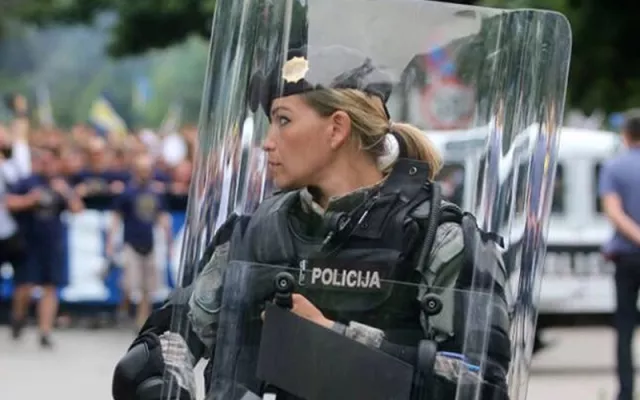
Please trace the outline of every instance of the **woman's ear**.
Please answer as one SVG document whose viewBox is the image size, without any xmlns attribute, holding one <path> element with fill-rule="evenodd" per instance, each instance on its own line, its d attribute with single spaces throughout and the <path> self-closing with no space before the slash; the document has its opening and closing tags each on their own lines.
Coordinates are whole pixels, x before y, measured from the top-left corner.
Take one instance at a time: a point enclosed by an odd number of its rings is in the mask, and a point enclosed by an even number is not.
<svg viewBox="0 0 640 400">
<path fill-rule="evenodd" d="M 330 136 L 329 140 L 331 148 L 335 150 L 340 147 L 348 140 L 351 133 L 351 120 L 349 116 L 346 112 L 342 111 L 337 111 L 331 115 L 331 129 Z"/>
</svg>

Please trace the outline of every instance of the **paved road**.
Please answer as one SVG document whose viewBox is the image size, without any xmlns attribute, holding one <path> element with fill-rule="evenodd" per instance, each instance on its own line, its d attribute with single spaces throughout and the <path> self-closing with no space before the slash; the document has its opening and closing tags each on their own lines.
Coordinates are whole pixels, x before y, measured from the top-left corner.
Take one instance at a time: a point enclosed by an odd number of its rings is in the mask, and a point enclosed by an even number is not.
<svg viewBox="0 0 640 400">
<path fill-rule="evenodd" d="M 131 333 L 119 331 L 61 331 L 56 334 L 57 346 L 53 351 L 43 351 L 39 348 L 35 334 L 31 331 L 19 342 L 10 341 L 8 329 L 0 326 L 0 400 L 88 400 L 110 400 L 110 380 L 113 366 L 133 337 Z M 606 329 L 568 329 L 547 332 L 546 338 L 555 342 L 554 346 L 535 359 L 530 383 L 528 400 L 575 399 L 614 400 L 615 382 L 613 374 L 613 333 Z"/>
<path fill-rule="evenodd" d="M 529 385 L 528 400 L 563 399 L 570 400 L 577 399 L 612 400 L 616 398 L 617 385 L 615 374 L 615 362 L 614 353 L 615 349 L 614 332 L 610 329 L 571 329 L 553 330 L 545 332 L 545 339 L 553 343 L 550 348 L 536 356 L 532 366 L 531 379 Z M 635 350 L 636 360 L 640 360 L 640 348 Z M 636 339 L 640 340 L 640 334 Z"/>
</svg>

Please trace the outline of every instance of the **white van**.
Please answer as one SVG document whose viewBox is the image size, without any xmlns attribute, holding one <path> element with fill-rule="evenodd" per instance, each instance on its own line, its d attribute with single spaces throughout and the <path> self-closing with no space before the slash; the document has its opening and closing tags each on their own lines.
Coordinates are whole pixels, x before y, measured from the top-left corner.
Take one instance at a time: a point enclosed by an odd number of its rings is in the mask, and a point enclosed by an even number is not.
<svg viewBox="0 0 640 400">
<path fill-rule="evenodd" d="M 549 228 L 546 261 L 540 299 L 540 310 L 542 314 L 593 314 L 612 313 L 615 308 L 615 295 L 612 275 L 614 266 L 602 258 L 601 247 L 613 235 L 613 229 L 601 210 L 598 194 L 598 179 L 601 166 L 618 152 L 622 145 L 620 135 L 610 132 L 593 131 L 564 128 L 560 137 L 559 160 L 556 175 L 556 183 Z"/>
<path fill-rule="evenodd" d="M 602 244 L 612 236 L 612 228 L 601 211 L 597 191 L 599 168 L 621 148 L 620 136 L 616 133 L 564 127 L 561 131 L 555 187 L 549 224 L 546 261 L 539 305 L 541 314 L 600 314 L 613 312 L 615 304 L 612 275 L 613 266 L 602 258 L 600 251 Z M 425 132 L 442 152 L 445 160 L 445 167 L 441 176 L 444 180 L 454 170 L 458 175 L 456 196 L 450 199 L 466 209 L 474 208 L 479 164 L 486 145 L 488 128 L 480 128 L 468 131 L 441 131 Z M 512 148 L 520 147 L 520 151 L 533 148 L 533 141 L 526 141 L 536 132 L 532 127 L 515 139 Z M 503 161 L 504 167 L 499 169 L 502 183 L 513 168 L 509 165 L 515 159 L 512 150 Z M 511 241 L 518 240 L 512 236 Z"/>
</svg>

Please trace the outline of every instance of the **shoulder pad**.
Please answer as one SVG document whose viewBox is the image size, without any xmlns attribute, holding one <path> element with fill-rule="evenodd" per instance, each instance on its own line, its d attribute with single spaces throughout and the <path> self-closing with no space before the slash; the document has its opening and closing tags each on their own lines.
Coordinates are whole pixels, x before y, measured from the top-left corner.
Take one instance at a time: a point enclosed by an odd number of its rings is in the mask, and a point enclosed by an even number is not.
<svg viewBox="0 0 640 400">
<path fill-rule="evenodd" d="M 504 288 L 507 273 L 502 255 L 496 245 L 501 246 L 503 241 L 501 237 L 496 234 L 484 231 L 478 227 L 475 217 L 469 213 L 465 213 L 461 224 L 464 238 L 465 256 L 465 261 L 463 266 L 463 270 L 458 279 L 465 282 L 462 286 L 471 284 L 471 279 L 474 279 L 476 285 L 490 284 L 491 281 L 495 281 L 500 288 Z"/>
<path fill-rule="evenodd" d="M 498 234 L 494 232 L 485 231 L 478 226 L 476 218 L 474 215 L 468 212 L 463 212 L 461 220 L 468 220 L 467 224 L 470 230 L 476 231 L 483 242 L 494 242 L 500 246 L 500 247 L 504 247 L 504 239 Z"/>
<path fill-rule="evenodd" d="M 230 240 L 237 225 L 240 224 L 239 228 L 243 231 L 245 230 L 254 216 L 266 215 L 277 210 L 297 193 L 297 191 L 282 191 L 270 196 L 261 202 L 254 213 L 250 215 L 239 215 L 233 212 L 228 218 L 219 228 L 216 232 L 210 243 L 207 247 L 204 254 L 203 259 L 208 261 L 214 253 L 216 247 Z"/>
<path fill-rule="evenodd" d="M 266 214 L 277 211 L 294 198 L 300 193 L 297 189 L 293 191 L 284 191 L 278 192 L 264 199 L 258 206 L 252 215 Z"/>
<path fill-rule="evenodd" d="M 202 271 L 207 262 L 210 260 L 214 253 L 216 248 L 221 245 L 230 241 L 234 231 L 238 227 L 243 231 L 245 230 L 251 218 L 250 214 L 241 216 L 233 212 L 226 221 L 219 227 L 211 241 L 207 246 L 201 258 L 199 259 L 197 267 L 198 272 Z"/>
<path fill-rule="evenodd" d="M 460 224 L 466 219 L 470 220 L 484 242 L 488 241 L 492 241 L 504 248 L 504 241 L 502 237 L 495 233 L 482 230 L 477 224 L 476 218 L 473 214 L 463 210 L 457 205 L 453 203 L 445 201 L 441 202 L 439 221 L 439 225 L 450 222 L 454 222 Z"/>
<path fill-rule="evenodd" d="M 291 190 L 281 189 L 277 189 L 279 190 L 275 190 L 269 197 L 271 197 L 284 194 L 285 193 L 293 191 L 298 191 L 296 190 Z"/>
<path fill-rule="evenodd" d="M 440 201 L 440 224 L 447 222 L 456 222 L 460 223 L 464 212 L 460 207 L 453 203 L 445 201 Z M 410 215 L 414 218 L 419 219 L 426 219 L 430 216 L 431 200 L 426 200 L 413 209 Z"/>
<path fill-rule="evenodd" d="M 243 215 L 241 216 L 233 212 L 228 219 L 219 227 L 212 239 L 210 243 L 205 251 L 205 258 L 207 259 L 211 257 L 214 251 L 215 247 L 227 242 L 230 240 L 234 230 L 239 223 L 242 230 L 248 223 L 251 217 L 250 215 Z"/>
<path fill-rule="evenodd" d="M 439 221 L 439 224 L 450 222 L 461 223 L 463 218 L 467 213 L 462 210 L 459 206 L 453 203 L 445 201 L 441 202 Z"/>
<path fill-rule="evenodd" d="M 214 247 L 229 241 L 234 229 L 238 223 L 245 226 L 248 222 L 250 218 L 250 215 L 243 215 L 241 216 L 233 212 L 229 217 L 219 228 L 212 239 L 210 247 Z"/>
<path fill-rule="evenodd" d="M 234 248 L 232 253 L 234 258 L 245 260 L 258 260 L 265 262 L 278 254 L 284 253 L 289 254 L 296 251 L 290 249 L 294 246 L 288 234 L 289 222 L 288 214 L 299 197 L 299 191 L 295 190 L 273 195 L 261 202 L 253 214 L 251 220 L 245 230 L 243 244 Z M 271 233 L 265 235 L 265 231 Z M 284 258 L 276 258 L 281 261 Z"/>
<path fill-rule="evenodd" d="M 265 218 L 269 218 L 273 214 L 278 212 L 292 203 L 294 199 L 298 196 L 299 192 L 297 191 L 288 191 L 275 194 L 263 200 L 252 214 L 251 228 L 257 225 L 260 226 Z"/>
</svg>

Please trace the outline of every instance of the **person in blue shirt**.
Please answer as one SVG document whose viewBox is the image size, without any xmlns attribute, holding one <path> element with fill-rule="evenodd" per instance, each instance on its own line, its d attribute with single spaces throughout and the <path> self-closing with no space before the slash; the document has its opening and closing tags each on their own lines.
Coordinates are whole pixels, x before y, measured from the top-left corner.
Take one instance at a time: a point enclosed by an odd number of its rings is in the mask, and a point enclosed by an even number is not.
<svg viewBox="0 0 640 400">
<path fill-rule="evenodd" d="M 64 242 L 65 230 L 61 217 L 63 211 L 79 212 L 83 210 L 84 204 L 61 175 L 61 160 L 52 150 L 44 149 L 39 153 L 40 161 L 44 167 L 41 172 L 33 175 L 17 183 L 12 189 L 13 193 L 7 196 L 7 206 L 11 211 L 23 213 L 22 226 L 29 250 L 25 267 L 17 270 L 15 276 L 16 292 L 30 293 L 33 285 L 42 286 L 42 294 L 38 306 L 38 321 L 41 345 L 45 347 L 52 347 L 50 335 L 53 328 L 58 306 L 57 289 L 68 285 L 64 262 Z M 18 314 L 25 315 L 28 302 L 21 304 L 24 309 Z M 20 327 L 24 326 L 24 321 L 18 321 Z"/>
<path fill-rule="evenodd" d="M 155 261 L 154 246 L 154 229 L 158 224 L 164 229 L 168 247 L 170 250 L 172 236 L 170 220 L 163 191 L 158 190 L 152 183 L 153 173 L 153 159 L 147 155 L 143 155 L 136 160 L 134 167 L 132 180 L 121 194 L 116 197 L 112 208 L 114 212 L 113 223 L 108 233 L 107 244 L 107 257 L 113 258 L 115 251 L 115 238 L 121 227 L 123 228 L 122 266 L 124 270 L 122 311 L 128 308 L 128 304 L 136 292 L 140 292 L 140 300 L 137 308 L 136 317 L 137 326 L 141 327 L 151 311 L 151 297 L 158 284 L 157 266 Z"/>
<path fill-rule="evenodd" d="M 617 370 L 619 382 L 619 400 L 631 400 L 634 395 L 634 375 L 632 343 L 636 322 L 638 294 L 640 290 L 640 172 L 640 112 L 630 113 L 623 128 L 623 136 L 627 150 L 607 162 L 601 170 L 599 181 L 599 194 L 601 198 L 602 208 L 615 229 L 614 235 L 604 247 L 604 252 L 615 264 L 616 308 L 614 322 L 617 332 Z"/>
<path fill-rule="evenodd" d="M 31 174 L 32 155 L 29 146 L 27 137 L 29 130 L 29 121 L 25 118 L 16 118 L 7 129 L 0 123 L 0 183 L 0 264 L 9 263 L 15 271 L 23 268 L 27 252 L 25 241 L 20 228 L 20 217 L 7 208 L 6 199 L 7 193 L 10 193 L 12 185 Z M 20 334 L 20 322 L 24 316 L 20 315 L 20 304 L 28 301 L 14 295 L 12 299 L 12 337 L 17 338 Z M 4 278 L 0 277 L 0 286 Z"/>
<path fill-rule="evenodd" d="M 130 143 L 131 147 L 118 148 L 110 150 L 112 154 L 112 161 L 109 176 L 113 181 L 127 183 L 132 179 L 132 174 L 129 167 L 139 155 L 147 154 L 148 150 L 145 144 L 131 135 L 132 139 Z M 152 178 L 154 185 L 163 190 L 167 190 L 171 182 L 171 177 L 169 171 L 170 168 L 164 163 L 162 159 L 157 157 L 153 160 L 155 165 Z"/>
<path fill-rule="evenodd" d="M 89 208 L 98 209 L 108 209 L 112 200 L 112 196 L 121 193 L 125 186 L 128 174 L 121 171 L 114 170 L 109 164 L 107 144 L 104 139 L 96 137 L 91 139 L 88 148 L 88 167 L 73 176 L 72 181 L 75 187 L 75 191 L 84 199 Z"/>
</svg>

